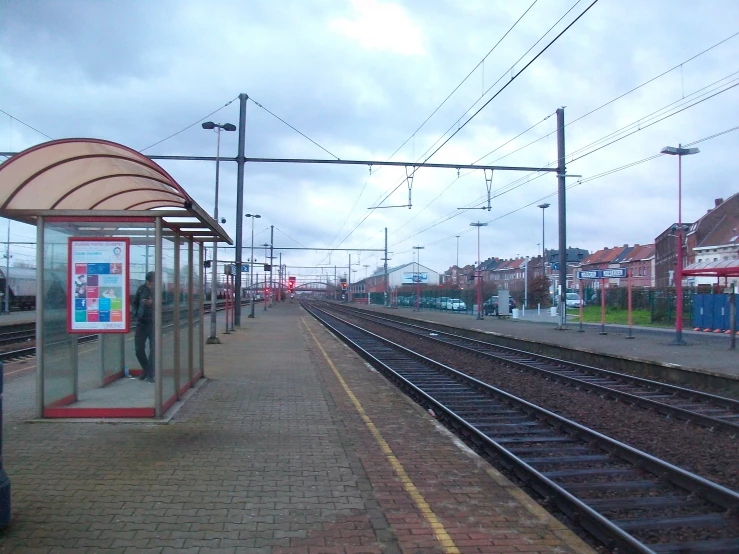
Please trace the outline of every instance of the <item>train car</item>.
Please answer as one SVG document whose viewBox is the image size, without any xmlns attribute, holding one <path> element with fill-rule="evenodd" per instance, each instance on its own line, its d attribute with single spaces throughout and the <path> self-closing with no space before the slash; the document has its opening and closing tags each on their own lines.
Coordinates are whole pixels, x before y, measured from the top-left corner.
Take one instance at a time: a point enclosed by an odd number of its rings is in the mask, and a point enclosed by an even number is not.
<svg viewBox="0 0 739 554">
<path fill-rule="evenodd" d="M 35 309 L 36 301 L 36 270 L 27 268 L 9 267 L 7 282 L 9 289 L 9 306 L 11 310 L 31 310 Z M 2 295 L 2 306 L 4 310 L 6 279 L 6 270 L 4 268 L 0 270 L 0 295 Z"/>
</svg>

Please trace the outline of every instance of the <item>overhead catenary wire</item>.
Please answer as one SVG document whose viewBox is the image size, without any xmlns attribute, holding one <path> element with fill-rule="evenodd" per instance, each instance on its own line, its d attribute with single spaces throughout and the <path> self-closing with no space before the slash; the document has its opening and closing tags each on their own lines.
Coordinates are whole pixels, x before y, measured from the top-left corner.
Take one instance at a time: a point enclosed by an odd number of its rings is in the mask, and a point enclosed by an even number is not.
<svg viewBox="0 0 739 554">
<path fill-rule="evenodd" d="M 515 28 L 518 24 L 536 4 L 539 0 L 535 0 L 509 28 L 487 53 L 449 94 L 413 132 L 387 159 L 387 161 L 391 160 L 428 122 L 446 103 L 498 47 L 502 42 Z M 344 221 L 336 234 L 331 240 L 329 244 L 333 243 L 339 235 L 350 218 L 363 194 L 369 182 L 369 176 L 365 181 L 358 196 Z M 372 173 L 370 169 L 370 178 Z"/>
<path fill-rule="evenodd" d="M 210 113 L 204 116 L 193 123 L 174 133 L 146 147 L 139 150 L 139 152 L 143 152 L 168 140 L 176 136 L 189 129 L 202 122 L 206 119 L 217 113 L 223 109 L 231 104 L 239 98 L 237 97 L 226 103 L 222 106 Z"/>
<path fill-rule="evenodd" d="M 280 117 L 275 114 L 267 108 L 257 101 L 250 97 L 247 99 L 265 111 L 296 132 L 327 153 L 331 156 L 340 161 L 340 158 L 312 139 L 306 135 L 289 123 Z"/>
<path fill-rule="evenodd" d="M 587 183 L 650 161 L 664 156 L 666 154 L 658 153 L 602 172 L 600 173 L 578 181 L 566 187 L 567 190 L 580 186 Z M 556 196 L 559 192 L 555 191 L 506 213 L 489 220 L 488 223 L 492 223 L 539 203 L 542 201 Z M 731 132 L 739 130 L 739 126 L 735 126 L 730 128 L 692 142 L 682 143 L 685 146 L 690 146 L 704 142 Z M 469 232 L 469 229 L 463 229 L 443 238 L 426 244 L 432 246 L 441 242 L 452 239 L 457 235 Z M 417 235 L 413 235 L 394 245 L 393 246 L 414 238 Z M 397 252 L 396 254 L 406 253 L 412 251 L 410 249 Z"/>
<path fill-rule="evenodd" d="M 566 32 L 590 10 L 599 0 L 595 0 L 586 8 L 540 51 L 520 70 L 489 99 L 438 147 L 424 159 L 424 163 L 432 157 L 487 106 L 528 68 L 532 64 L 558 40 Z M 380 202 L 375 203 L 375 207 L 370 209 L 366 215 L 359 221 L 344 239 L 339 243 L 339 246 L 352 235 L 355 230 L 373 213 L 375 209 L 388 199 L 406 180 L 403 180 L 388 193 L 384 197 Z M 563 19 L 581 0 L 578 0 L 560 19 L 557 23 Z M 543 36 L 542 38 L 551 31 L 551 27 Z M 411 175 L 414 175 L 418 168 L 415 168 Z M 534 46 L 540 42 L 541 37 Z"/>
<path fill-rule="evenodd" d="M 2 113 L 32 130 L 51 140 L 55 140 L 52 137 L 19 119 L 11 114 L 1 109 L 0 108 L 0 113 Z"/>
</svg>

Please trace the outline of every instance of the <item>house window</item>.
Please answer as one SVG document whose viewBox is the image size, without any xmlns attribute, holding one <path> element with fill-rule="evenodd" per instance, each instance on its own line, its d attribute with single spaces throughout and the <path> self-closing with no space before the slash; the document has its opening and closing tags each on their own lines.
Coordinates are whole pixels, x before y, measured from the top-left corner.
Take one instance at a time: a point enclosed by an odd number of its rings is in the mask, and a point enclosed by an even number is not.
<svg viewBox="0 0 739 554">
<path fill-rule="evenodd" d="M 717 257 L 716 257 L 715 256 L 713 260 L 714 262 L 719 260 L 718 259 Z"/>
</svg>

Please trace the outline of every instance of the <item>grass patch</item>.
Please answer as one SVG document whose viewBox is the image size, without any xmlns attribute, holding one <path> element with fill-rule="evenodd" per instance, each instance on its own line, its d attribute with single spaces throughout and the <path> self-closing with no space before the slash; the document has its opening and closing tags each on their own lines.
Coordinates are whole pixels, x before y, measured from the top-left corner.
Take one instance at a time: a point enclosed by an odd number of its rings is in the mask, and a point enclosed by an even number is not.
<svg viewBox="0 0 739 554">
<path fill-rule="evenodd" d="M 651 314 L 649 310 L 632 310 L 632 322 L 634 326 L 644 326 L 670 328 L 674 325 L 663 323 L 655 323 L 651 322 Z M 607 307 L 605 319 L 606 324 L 624 325 L 628 325 L 628 310 Z M 583 323 L 601 323 L 601 306 L 590 305 L 583 308 Z M 579 308 L 567 308 L 567 315 L 575 316 L 577 321 L 579 321 Z"/>
</svg>

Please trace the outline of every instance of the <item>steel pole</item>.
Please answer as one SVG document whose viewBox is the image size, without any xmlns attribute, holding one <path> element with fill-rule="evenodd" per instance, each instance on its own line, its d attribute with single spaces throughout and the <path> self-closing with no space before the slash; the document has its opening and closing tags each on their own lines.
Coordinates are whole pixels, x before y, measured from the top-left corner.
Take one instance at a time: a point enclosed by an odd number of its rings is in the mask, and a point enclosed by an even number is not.
<svg viewBox="0 0 739 554">
<path fill-rule="evenodd" d="M 243 229 L 243 203 L 245 164 L 245 138 L 247 95 L 243 93 L 238 95 L 240 102 L 238 150 L 236 161 L 237 163 L 237 183 L 236 216 L 235 259 L 236 266 L 235 283 L 235 296 L 234 321 L 236 326 L 241 326 L 241 292 L 242 274 L 241 270 L 242 260 L 243 238 L 242 239 Z"/>
<path fill-rule="evenodd" d="M 220 340 L 217 336 L 217 332 L 216 323 L 217 313 L 216 309 L 217 305 L 217 241 L 213 241 L 213 248 L 212 272 L 211 295 L 210 331 L 210 335 L 205 343 L 209 344 L 220 344 Z M 216 126 L 217 132 L 217 145 L 216 166 L 215 197 L 214 218 L 217 223 L 218 221 L 219 180 L 220 134 L 221 128 Z"/>
<path fill-rule="evenodd" d="M 683 254 L 683 240 L 682 229 L 681 206 L 681 163 L 682 155 L 678 154 L 678 205 L 677 254 L 676 277 L 676 327 L 675 344 L 679 345 L 684 344 L 682 336 L 683 317 L 682 278 Z M 680 143 L 679 148 L 683 148 Z"/>
<path fill-rule="evenodd" d="M 384 294 L 384 303 L 385 307 L 389 307 L 389 300 L 388 287 L 389 283 L 388 274 L 388 237 L 387 226 L 385 229 L 385 245 L 384 268 L 384 288 L 383 286 Z"/>
<path fill-rule="evenodd" d="M 255 318 L 254 301 L 254 285 L 253 281 L 254 267 L 254 218 L 252 215 L 251 220 L 251 255 L 249 268 L 250 278 L 250 311 L 249 318 Z"/>
<path fill-rule="evenodd" d="M 9 262 L 10 256 L 9 252 L 10 238 L 10 219 L 8 219 L 8 240 L 6 246 L 6 259 L 5 282 L 4 296 L 5 312 L 7 314 L 9 314 Z M 148 249 L 147 252 L 148 255 Z"/>
<path fill-rule="evenodd" d="M 557 171 L 558 179 L 558 199 L 559 221 L 559 257 L 560 289 L 559 296 L 560 318 L 559 329 L 566 329 L 566 298 L 567 276 L 566 231 L 566 186 L 565 143 L 564 120 L 564 108 L 556 109 L 557 119 L 557 139 L 558 161 Z"/>
<path fill-rule="evenodd" d="M 478 257 L 477 264 L 477 297 L 478 315 L 477 320 L 483 320 L 482 307 L 481 272 L 480 263 L 480 226 L 477 226 Z"/>
<path fill-rule="evenodd" d="M 273 268 L 272 270 L 273 262 L 273 239 L 274 225 L 271 225 L 270 246 L 270 285 L 269 290 L 270 288 L 270 308 L 274 305 L 272 300 L 274 296 L 274 289 Z"/>
</svg>

